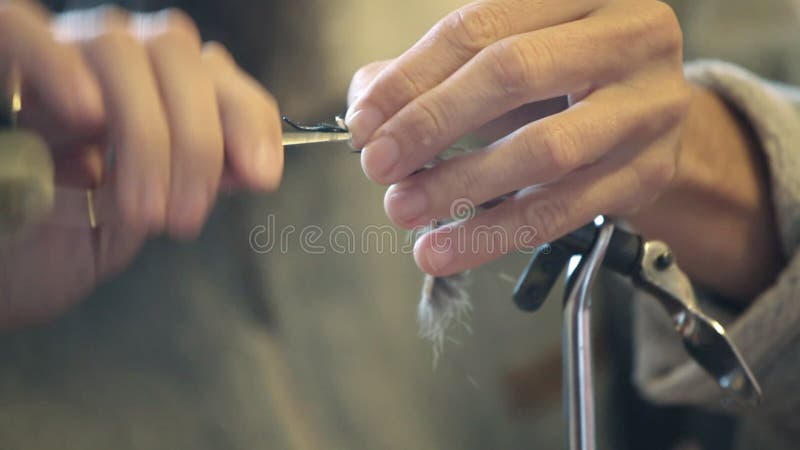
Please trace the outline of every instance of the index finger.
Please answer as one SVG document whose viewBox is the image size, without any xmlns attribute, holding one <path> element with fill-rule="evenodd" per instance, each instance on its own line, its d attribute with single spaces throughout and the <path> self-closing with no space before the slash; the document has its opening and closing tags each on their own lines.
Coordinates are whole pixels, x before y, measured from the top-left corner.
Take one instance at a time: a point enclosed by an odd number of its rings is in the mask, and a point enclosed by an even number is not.
<svg viewBox="0 0 800 450">
<path fill-rule="evenodd" d="M 23 86 L 26 90 L 35 92 L 37 100 L 52 110 L 63 125 L 83 127 L 91 129 L 99 124 L 102 119 L 103 107 L 99 88 L 81 55 L 75 48 L 56 41 L 50 29 L 49 17 L 43 9 L 33 2 L 10 1 L 0 3 L 0 71 L 2 76 L 8 76 L 12 64 L 16 64 L 21 74 Z"/>
<path fill-rule="evenodd" d="M 604 0 L 585 0 L 565 2 L 561 0 L 479 0 L 453 12 L 440 21 L 410 49 L 391 63 L 372 82 L 349 109 L 345 120 L 353 135 L 353 145 L 357 148 L 363 147 L 379 127 L 412 100 L 442 82 L 483 49 L 497 41 L 514 35 L 555 25 L 583 17 L 602 4 Z"/>
</svg>

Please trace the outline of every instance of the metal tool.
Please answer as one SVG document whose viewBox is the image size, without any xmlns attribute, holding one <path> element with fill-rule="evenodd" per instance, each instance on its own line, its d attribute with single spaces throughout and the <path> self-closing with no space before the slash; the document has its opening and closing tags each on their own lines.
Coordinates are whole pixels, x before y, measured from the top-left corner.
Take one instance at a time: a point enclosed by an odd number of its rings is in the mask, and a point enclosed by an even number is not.
<svg viewBox="0 0 800 450">
<path fill-rule="evenodd" d="M 289 146 L 330 142 L 349 141 L 352 137 L 343 118 L 339 116 L 335 116 L 335 123 L 317 122 L 319 123 L 301 123 L 293 120 L 286 116 L 282 116 L 282 121 L 296 131 L 284 131 L 283 136 L 283 146 Z"/>
<path fill-rule="evenodd" d="M 568 422 L 568 435 L 570 439 L 570 449 L 594 450 L 595 446 L 594 400 L 591 340 L 591 289 L 605 257 L 614 228 L 614 224 L 606 223 L 601 229 L 596 243 L 589 254 L 583 258 L 570 277 L 571 286 L 565 297 L 563 319 L 563 336 L 562 340 L 565 414 Z"/>
<path fill-rule="evenodd" d="M 287 131 L 283 133 L 282 139 L 282 143 L 284 147 L 333 142 L 339 142 L 350 141 L 352 135 L 348 132 L 330 132 L 308 131 Z"/>
<path fill-rule="evenodd" d="M 601 266 L 631 278 L 635 286 L 649 292 L 667 311 L 688 353 L 719 385 L 734 398 L 757 404 L 763 394 L 755 377 L 733 342 L 728 337 L 723 326 L 699 310 L 689 278 L 679 269 L 667 245 L 659 241 L 646 242 L 639 236 L 615 227 L 607 221 L 598 220 L 537 251 L 516 286 L 513 299 L 519 308 L 528 311 L 536 311 L 543 303 L 551 289 L 572 258 L 580 258 L 580 263 L 568 273 L 564 309 L 563 347 L 564 361 L 565 416 L 568 420 L 568 442 L 570 450 L 594 450 L 596 440 L 593 408 L 594 390 L 591 366 L 591 287 Z"/>
</svg>

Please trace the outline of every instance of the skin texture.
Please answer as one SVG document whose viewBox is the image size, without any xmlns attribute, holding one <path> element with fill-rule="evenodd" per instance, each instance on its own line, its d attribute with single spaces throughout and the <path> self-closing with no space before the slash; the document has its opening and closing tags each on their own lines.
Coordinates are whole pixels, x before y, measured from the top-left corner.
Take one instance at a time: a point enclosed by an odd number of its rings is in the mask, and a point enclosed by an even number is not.
<svg viewBox="0 0 800 450">
<path fill-rule="evenodd" d="M 368 65 L 355 76 L 350 91 L 351 106 L 346 119 L 356 147 L 363 148 L 361 164 L 368 178 L 390 187 L 385 195 L 385 209 L 392 222 L 409 229 L 451 216 L 455 204 L 478 205 L 511 192 L 509 198 L 492 209 L 432 231 L 418 241 L 413 255 L 423 271 L 441 276 L 478 266 L 515 249 L 529 248 L 558 238 L 601 214 L 631 219 L 645 234 L 667 237 L 689 269 L 715 290 L 746 300 L 772 278 L 778 265 L 772 262 L 754 274 L 752 263 L 778 260 L 770 211 L 756 205 L 765 200 L 764 173 L 753 154 L 752 141 L 742 138 L 741 126 L 711 94 L 696 95 L 683 74 L 681 30 L 672 10 L 662 2 L 635 0 L 598 0 L 571 2 L 552 0 L 481 0 L 449 14 L 398 59 Z M 689 227 L 664 228 L 677 216 L 707 228 L 732 230 L 725 241 L 702 236 L 704 249 L 732 270 L 726 277 L 712 274 L 694 259 L 699 238 Z M 425 172 L 418 169 L 470 131 L 489 139 L 491 144 L 468 155 L 450 159 Z M 730 162 L 747 181 L 734 185 L 732 177 L 720 176 L 712 164 L 702 169 L 702 163 L 733 157 Z M 661 209 L 659 199 L 678 205 L 689 200 L 698 206 L 692 209 Z M 759 235 L 767 245 L 757 248 L 737 239 L 745 235 Z M 738 258 L 752 250 L 760 253 L 754 259 Z M 700 152 L 713 152 L 714 157 L 696 157 Z M 717 217 L 706 213 L 713 210 L 722 211 Z M 713 114 L 710 119 L 697 111 Z"/>
<path fill-rule="evenodd" d="M 682 152 L 675 181 L 654 204 L 644 207 L 626 219 L 645 236 L 669 242 L 683 269 L 690 273 L 696 282 L 708 287 L 731 301 L 744 305 L 769 286 L 784 264 L 770 198 L 765 162 L 750 129 L 737 113 L 709 91 L 697 87 L 682 135 Z"/>
<path fill-rule="evenodd" d="M 274 190 L 280 182 L 283 164 L 278 108 L 270 95 L 238 67 L 225 49 L 217 43 L 203 44 L 192 20 L 180 11 L 169 10 L 151 14 L 133 14 L 110 6 L 52 16 L 32 1 L 0 1 L 0 67 L 7 70 L 15 61 L 23 78 L 23 125 L 35 129 L 48 141 L 55 159 L 58 184 L 81 188 L 97 188 L 98 206 L 103 215 L 102 228 L 93 231 L 86 227 L 64 226 L 64 216 L 85 216 L 85 199 L 63 198 L 50 221 L 0 248 L 0 328 L 15 327 L 52 317 L 82 299 L 99 281 L 127 266 L 147 237 L 165 233 L 181 240 L 196 238 L 221 189 Z M 106 163 L 108 151 L 113 151 L 113 163 Z"/>
</svg>

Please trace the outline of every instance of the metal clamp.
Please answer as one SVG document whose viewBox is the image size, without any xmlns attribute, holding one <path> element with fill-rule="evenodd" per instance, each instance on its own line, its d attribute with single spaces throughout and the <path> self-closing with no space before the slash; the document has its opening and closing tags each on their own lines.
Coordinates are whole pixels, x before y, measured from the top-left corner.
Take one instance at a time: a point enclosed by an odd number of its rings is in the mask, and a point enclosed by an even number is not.
<svg viewBox="0 0 800 450">
<path fill-rule="evenodd" d="M 580 258 L 580 263 L 572 270 L 568 269 L 564 308 L 563 351 L 564 409 L 568 424 L 568 449 L 573 450 L 592 450 L 596 448 L 596 432 L 594 418 L 594 386 L 592 374 L 591 324 L 591 288 L 602 265 L 632 279 L 635 286 L 648 292 L 667 312 L 688 353 L 723 389 L 734 397 L 756 405 L 761 400 L 762 392 L 757 380 L 736 346 L 729 338 L 723 326 L 699 310 L 689 278 L 679 269 L 668 246 L 660 241 L 644 242 L 641 237 L 618 228 L 608 221 L 598 219 L 597 224 L 590 224 L 537 251 L 519 281 L 514 292 L 514 302 L 523 310 L 536 311 L 542 304 L 563 270 L 572 258 Z"/>
</svg>

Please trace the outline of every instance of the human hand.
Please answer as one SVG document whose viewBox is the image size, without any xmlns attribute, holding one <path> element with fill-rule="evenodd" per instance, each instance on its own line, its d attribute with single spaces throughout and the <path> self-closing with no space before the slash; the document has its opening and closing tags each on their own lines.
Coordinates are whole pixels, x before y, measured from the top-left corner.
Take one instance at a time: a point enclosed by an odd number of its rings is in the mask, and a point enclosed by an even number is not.
<svg viewBox="0 0 800 450">
<path fill-rule="evenodd" d="M 0 329 L 52 317 L 84 297 L 97 283 L 128 264 L 147 237 L 165 232 L 178 239 L 196 238 L 221 188 L 275 189 L 280 181 L 283 165 L 278 111 L 273 98 L 239 68 L 224 48 L 217 43 L 202 45 L 198 31 L 189 16 L 173 10 L 149 14 L 133 14 L 110 6 L 52 16 L 32 1 L 0 1 L 0 66 L 6 75 L 15 64 L 21 74 L 23 91 L 22 125 L 38 132 L 48 143 L 56 163 L 57 184 L 79 188 L 97 188 L 98 209 L 102 216 L 102 226 L 94 231 L 84 224 L 75 227 L 76 217 L 86 219 L 85 197 L 69 205 L 70 197 L 58 198 L 53 216 L 33 231 L 0 246 Z"/>
<path fill-rule="evenodd" d="M 346 119 L 356 147 L 363 148 L 361 163 L 367 176 L 378 183 L 392 185 L 384 197 L 387 214 L 397 225 L 413 228 L 450 215 L 452 205 L 465 199 L 475 206 L 514 191 L 503 203 L 470 219 L 441 227 L 419 239 L 414 256 L 421 269 L 435 275 L 446 275 L 477 266 L 514 249 L 531 247 L 557 238 L 586 223 L 598 214 L 627 215 L 652 202 L 674 179 L 680 151 L 681 128 L 691 97 L 691 90 L 683 75 L 681 30 L 671 9 L 662 2 L 646 0 L 599 0 L 568 2 L 553 0 L 485 0 L 472 3 L 445 17 L 409 50 L 392 62 L 369 65 L 357 74 L 350 89 L 351 106 Z M 440 163 L 430 170 L 417 172 L 424 164 L 466 134 L 484 128 L 496 140 L 484 149 Z M 516 233 L 523 227 L 536 233 Z"/>
</svg>

